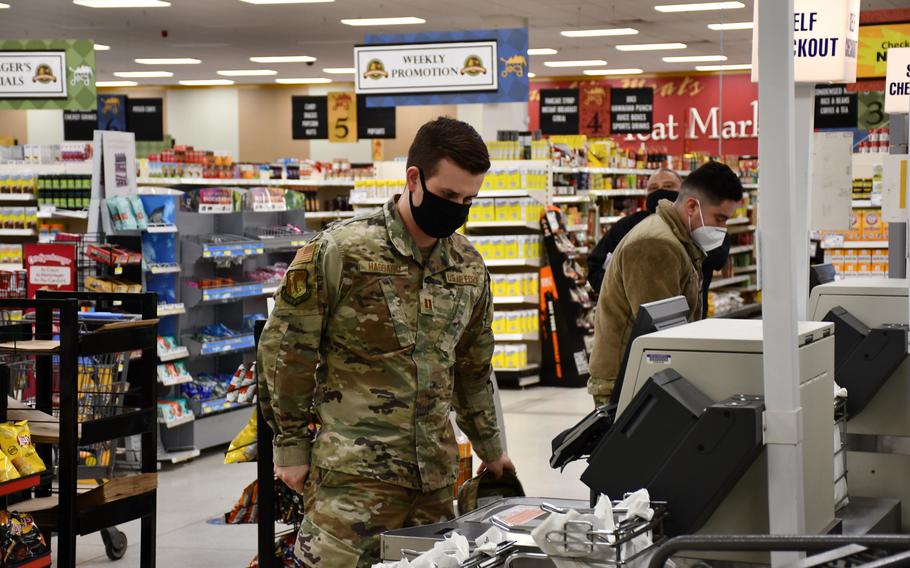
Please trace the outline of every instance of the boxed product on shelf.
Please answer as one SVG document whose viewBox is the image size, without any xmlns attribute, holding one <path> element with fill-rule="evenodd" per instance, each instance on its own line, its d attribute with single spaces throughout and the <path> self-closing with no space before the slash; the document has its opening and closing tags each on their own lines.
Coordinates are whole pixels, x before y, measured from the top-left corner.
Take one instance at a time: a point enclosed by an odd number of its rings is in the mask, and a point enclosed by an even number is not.
<svg viewBox="0 0 910 568">
<path fill-rule="evenodd" d="M 472 236 L 468 237 L 474 246 L 485 260 L 522 259 L 539 259 L 543 253 L 543 243 L 541 235 L 510 235 L 488 236 Z"/>
<path fill-rule="evenodd" d="M 288 263 L 276 263 L 272 265 L 258 268 L 254 271 L 246 273 L 246 277 L 250 280 L 259 282 L 276 284 L 280 282 L 284 276 L 288 268 Z"/>
<path fill-rule="evenodd" d="M 354 188 L 350 195 L 350 201 L 354 203 L 367 200 L 387 200 L 396 195 L 400 194 L 408 182 L 404 179 L 364 179 L 355 181 Z"/>
<path fill-rule="evenodd" d="M 492 329 L 495 335 L 500 335 L 504 334 L 508 335 L 537 333 L 539 330 L 539 314 L 537 310 L 516 310 L 512 311 L 495 312 L 492 324 Z"/>
<path fill-rule="evenodd" d="M 227 213 L 239 210 L 237 195 L 232 188 L 214 187 L 209 188 L 200 188 L 184 192 L 182 202 L 182 206 L 184 210 L 202 213 Z"/>
<path fill-rule="evenodd" d="M 887 249 L 872 249 L 872 267 L 871 271 L 872 275 L 881 276 L 888 276 L 888 270 L 889 262 Z"/>
<path fill-rule="evenodd" d="M 536 273 L 524 273 L 520 274 L 491 274 L 491 286 L 493 297 L 537 297 L 539 290 L 539 275 Z"/>
<path fill-rule="evenodd" d="M 85 256 L 90 259 L 102 264 L 109 266 L 132 264 L 139 264 L 142 260 L 142 254 L 117 245 L 101 244 L 90 244 L 85 249 Z"/>
<path fill-rule="evenodd" d="M 0 264 L 17 264 L 21 266 L 23 262 L 22 246 L 18 244 L 0 244 Z"/>
<path fill-rule="evenodd" d="M 90 275 L 85 275 L 85 288 L 90 291 L 101 292 L 128 293 L 141 293 L 143 285 L 117 278 L 101 277 Z"/>
<path fill-rule="evenodd" d="M 0 173 L 0 194 L 7 195 L 24 195 L 35 194 L 39 185 L 39 178 L 33 173 L 27 172 L 16 174 L 8 174 Z"/>
<path fill-rule="evenodd" d="M 37 178 L 37 187 L 20 193 L 35 193 L 39 206 L 53 206 L 58 209 L 85 210 L 89 206 L 91 194 L 91 175 L 42 175 Z M 0 176 L 0 184 L 2 184 L 2 176 Z"/>
<path fill-rule="evenodd" d="M 38 211 L 37 207 L 4 207 L 0 209 L 0 228 L 5 229 L 14 229 L 18 230 L 27 229 L 37 229 L 38 225 L 38 219 L 37 215 Z"/>
<path fill-rule="evenodd" d="M 469 214 L 468 223 L 489 222 L 496 220 L 495 199 L 475 199 L 471 207 Z"/>
<path fill-rule="evenodd" d="M 287 203 L 285 197 L 285 189 L 277 187 L 264 187 L 262 188 L 252 188 L 244 192 L 245 194 L 245 205 L 248 210 L 257 211 L 282 211 L 287 209 Z"/>
<path fill-rule="evenodd" d="M 158 381 L 167 386 L 192 381 L 193 378 L 188 371 L 183 361 L 177 361 L 160 364 L 157 367 Z"/>
<path fill-rule="evenodd" d="M 186 399 L 179 397 L 177 398 L 167 398 L 159 399 L 157 403 L 158 415 L 159 419 L 165 422 L 172 422 L 194 415 L 188 404 Z"/>
<path fill-rule="evenodd" d="M 492 359 L 492 365 L 494 369 L 507 370 L 523 369 L 529 365 L 528 346 L 524 344 L 497 344 L 494 348 L 494 353 Z"/>
</svg>

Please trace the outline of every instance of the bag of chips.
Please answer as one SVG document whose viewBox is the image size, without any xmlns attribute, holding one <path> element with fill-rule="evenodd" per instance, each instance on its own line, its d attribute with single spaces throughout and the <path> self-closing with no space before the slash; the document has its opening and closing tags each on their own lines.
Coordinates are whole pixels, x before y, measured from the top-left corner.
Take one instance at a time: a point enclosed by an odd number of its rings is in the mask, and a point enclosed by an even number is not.
<svg viewBox="0 0 910 568">
<path fill-rule="evenodd" d="M 232 441 L 226 454 L 224 461 L 225 464 L 251 462 L 255 460 L 258 456 L 257 435 L 257 413 L 254 407 L 251 417 L 245 426 Z"/>
<path fill-rule="evenodd" d="M 0 452 L 0 483 L 16 479 L 21 477 L 11 461 L 6 455 Z"/>
<path fill-rule="evenodd" d="M 43 535 L 35 524 L 33 519 L 29 514 L 4 511 L 0 511 L 0 560 L 3 566 L 17 565 L 33 558 L 47 554 L 49 550 Z"/>
<path fill-rule="evenodd" d="M 32 475 L 45 471 L 46 467 L 42 460 L 38 455 L 31 442 L 30 433 L 26 420 L 21 422 L 0 424 L 0 448 L 3 454 L 10 459 L 18 472 L 22 476 Z"/>
</svg>

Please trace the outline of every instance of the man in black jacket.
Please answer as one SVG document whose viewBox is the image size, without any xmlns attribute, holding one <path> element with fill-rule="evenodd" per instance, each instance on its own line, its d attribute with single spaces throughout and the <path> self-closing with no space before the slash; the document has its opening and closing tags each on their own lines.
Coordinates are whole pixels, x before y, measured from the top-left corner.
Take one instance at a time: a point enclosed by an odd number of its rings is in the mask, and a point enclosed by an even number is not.
<svg viewBox="0 0 910 568">
<path fill-rule="evenodd" d="M 660 200 L 665 199 L 675 201 L 682 183 L 680 176 L 670 169 L 664 168 L 653 174 L 648 180 L 647 189 L 646 209 L 624 217 L 614 224 L 597 244 L 588 257 L 588 279 L 595 292 L 599 293 L 605 273 L 605 267 L 609 258 L 624 237 L 639 223 L 655 211 Z M 707 313 L 708 290 L 715 270 L 719 270 L 726 265 L 730 247 L 729 236 L 724 239 L 722 246 L 708 253 L 703 263 L 703 314 Z"/>
</svg>

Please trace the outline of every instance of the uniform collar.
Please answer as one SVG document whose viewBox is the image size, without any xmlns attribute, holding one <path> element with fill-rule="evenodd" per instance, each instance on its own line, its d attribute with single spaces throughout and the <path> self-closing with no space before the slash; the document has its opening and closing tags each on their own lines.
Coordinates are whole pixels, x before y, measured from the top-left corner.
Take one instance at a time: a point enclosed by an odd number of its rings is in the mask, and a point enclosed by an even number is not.
<svg viewBox="0 0 910 568">
<path fill-rule="evenodd" d="M 427 268 L 429 272 L 434 274 L 456 266 L 453 250 L 453 237 L 439 239 L 428 260 L 424 261 L 419 248 L 405 226 L 396 206 L 399 196 L 395 196 L 384 204 L 384 215 L 389 239 L 398 253 L 406 257 L 410 257 Z"/>
<path fill-rule="evenodd" d="M 686 249 L 690 257 L 694 261 L 699 261 L 703 259 L 705 254 L 699 246 L 694 242 L 688 229 L 681 220 L 677 212 L 674 204 L 668 200 L 661 200 L 658 205 L 656 214 L 663 219 L 675 236 Z"/>
</svg>

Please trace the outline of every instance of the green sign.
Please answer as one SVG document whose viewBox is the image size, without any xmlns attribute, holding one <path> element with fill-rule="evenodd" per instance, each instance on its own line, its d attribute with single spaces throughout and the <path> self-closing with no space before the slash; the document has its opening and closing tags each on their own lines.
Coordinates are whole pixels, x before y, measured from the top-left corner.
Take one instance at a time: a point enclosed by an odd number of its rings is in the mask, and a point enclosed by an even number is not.
<svg viewBox="0 0 910 568">
<path fill-rule="evenodd" d="M 865 130 L 887 127 L 889 123 L 889 116 L 884 111 L 884 93 L 880 91 L 873 91 L 871 92 L 860 92 L 858 99 L 858 128 Z"/>
<path fill-rule="evenodd" d="M 34 99 L 12 98 L 8 99 L 0 98 L 0 109 L 42 109 L 95 110 L 97 105 L 95 82 L 95 59 L 94 42 L 90 40 L 0 40 L 0 53 L 21 51 L 26 52 L 53 51 L 66 51 L 66 98 L 38 98 Z"/>
</svg>

